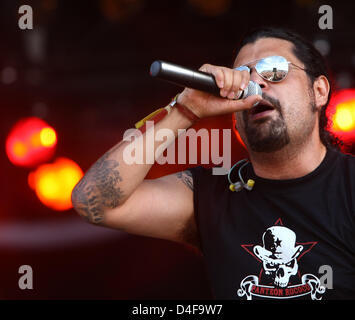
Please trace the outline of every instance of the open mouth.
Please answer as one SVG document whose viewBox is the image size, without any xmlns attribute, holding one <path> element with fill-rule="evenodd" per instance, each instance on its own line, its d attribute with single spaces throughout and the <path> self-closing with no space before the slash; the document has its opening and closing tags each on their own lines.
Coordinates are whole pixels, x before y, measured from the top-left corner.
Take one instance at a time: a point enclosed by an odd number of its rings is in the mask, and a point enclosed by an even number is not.
<svg viewBox="0 0 355 320">
<path fill-rule="evenodd" d="M 265 100 L 262 100 L 258 105 L 250 109 L 249 114 L 254 119 L 262 117 L 268 115 L 273 111 L 276 109 L 270 104 L 270 103 Z"/>
</svg>

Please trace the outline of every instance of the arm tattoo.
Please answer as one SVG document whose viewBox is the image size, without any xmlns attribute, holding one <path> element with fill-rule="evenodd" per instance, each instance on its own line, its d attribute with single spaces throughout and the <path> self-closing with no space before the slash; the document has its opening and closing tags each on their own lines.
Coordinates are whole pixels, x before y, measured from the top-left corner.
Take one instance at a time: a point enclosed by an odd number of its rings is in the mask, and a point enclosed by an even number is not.
<svg viewBox="0 0 355 320">
<path fill-rule="evenodd" d="M 123 193 L 118 183 L 123 180 L 118 170 L 119 162 L 109 158 L 111 152 L 108 152 L 101 157 L 89 170 L 75 188 L 72 194 L 73 203 L 75 203 L 75 207 L 78 212 L 91 223 L 100 224 L 103 222 L 105 208 L 114 208 L 118 206 L 120 201 L 123 196 Z"/>
<path fill-rule="evenodd" d="M 192 174 L 190 170 L 184 170 L 186 171 L 178 172 L 176 174 L 177 178 L 181 180 L 187 187 L 193 191 L 193 179 Z"/>
</svg>

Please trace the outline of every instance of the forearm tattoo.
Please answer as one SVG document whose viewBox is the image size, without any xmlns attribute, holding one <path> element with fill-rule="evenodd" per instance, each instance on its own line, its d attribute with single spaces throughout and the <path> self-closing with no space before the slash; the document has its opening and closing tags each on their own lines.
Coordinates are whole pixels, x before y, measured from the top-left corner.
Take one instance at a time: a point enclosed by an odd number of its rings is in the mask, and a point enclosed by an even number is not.
<svg viewBox="0 0 355 320">
<path fill-rule="evenodd" d="M 176 174 L 177 178 L 181 180 L 187 187 L 193 191 L 193 179 L 192 174 L 190 170 L 184 170 L 186 171 L 178 172 Z"/>
<path fill-rule="evenodd" d="M 104 214 L 104 209 L 117 207 L 120 204 L 123 194 L 119 184 L 122 180 L 118 169 L 119 165 L 118 161 L 108 158 L 112 152 L 109 151 L 104 155 L 93 165 L 74 189 L 72 195 L 73 202 L 77 211 L 91 223 L 100 224 L 103 222 Z"/>
</svg>

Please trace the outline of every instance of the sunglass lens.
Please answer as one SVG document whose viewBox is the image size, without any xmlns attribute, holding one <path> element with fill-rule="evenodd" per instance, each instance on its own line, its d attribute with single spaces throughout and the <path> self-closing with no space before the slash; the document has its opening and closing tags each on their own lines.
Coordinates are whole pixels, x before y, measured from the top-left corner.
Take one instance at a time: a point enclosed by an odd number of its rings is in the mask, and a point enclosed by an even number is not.
<svg viewBox="0 0 355 320">
<path fill-rule="evenodd" d="M 266 80 L 273 82 L 278 82 L 283 80 L 286 76 L 288 72 L 288 64 L 287 60 L 283 57 L 279 56 L 274 56 L 263 59 L 262 59 L 256 64 L 255 68 L 259 75 L 265 79 Z"/>
</svg>

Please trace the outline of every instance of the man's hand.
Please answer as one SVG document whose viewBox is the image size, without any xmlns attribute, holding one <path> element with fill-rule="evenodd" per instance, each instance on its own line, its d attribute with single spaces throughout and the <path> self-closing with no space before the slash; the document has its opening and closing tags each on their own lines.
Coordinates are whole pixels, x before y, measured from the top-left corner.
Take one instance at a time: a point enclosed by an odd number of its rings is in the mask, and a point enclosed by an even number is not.
<svg viewBox="0 0 355 320">
<path fill-rule="evenodd" d="M 212 74 L 215 78 L 217 84 L 220 89 L 220 97 L 217 97 L 211 94 L 196 90 L 195 89 L 185 88 L 178 98 L 178 102 L 188 108 L 200 118 L 231 113 L 238 111 L 249 109 L 257 102 L 263 98 L 258 95 L 254 95 L 242 100 L 234 100 L 240 90 L 244 90 L 248 86 L 250 75 L 248 71 L 240 71 L 224 67 L 216 66 L 208 64 L 205 64 L 198 70 Z"/>
</svg>

